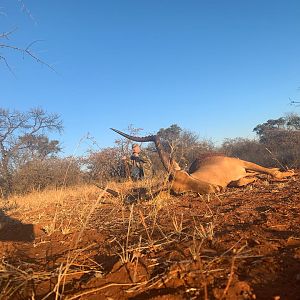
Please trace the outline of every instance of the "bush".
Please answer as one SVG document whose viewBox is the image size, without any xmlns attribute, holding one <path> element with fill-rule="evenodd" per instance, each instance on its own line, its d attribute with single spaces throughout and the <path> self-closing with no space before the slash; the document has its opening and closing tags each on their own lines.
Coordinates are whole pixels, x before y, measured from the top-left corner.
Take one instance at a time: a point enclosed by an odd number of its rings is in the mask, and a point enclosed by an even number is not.
<svg viewBox="0 0 300 300">
<path fill-rule="evenodd" d="M 220 151 L 226 155 L 232 157 L 240 158 L 240 159 L 256 163 L 267 167 L 271 167 L 278 166 L 278 164 L 270 154 L 267 150 L 265 146 L 258 141 L 253 139 L 237 138 L 232 139 L 226 139 L 221 146 Z"/>
<path fill-rule="evenodd" d="M 88 181 L 96 181 L 100 184 L 105 185 L 106 182 L 112 179 L 120 180 L 120 179 L 125 177 L 125 168 L 121 158 L 121 154 L 118 148 L 105 148 L 98 152 L 91 152 L 89 156 L 83 160 L 87 170 Z"/>
<path fill-rule="evenodd" d="M 74 185 L 79 184 L 83 182 L 83 174 L 81 171 L 79 160 L 74 158 L 69 157 L 64 159 L 56 158 L 51 158 L 43 160 L 34 160 L 27 163 L 20 167 L 13 177 L 13 191 L 16 193 L 24 193 L 29 192 L 33 190 L 42 190 L 48 187 L 57 187 Z"/>
</svg>

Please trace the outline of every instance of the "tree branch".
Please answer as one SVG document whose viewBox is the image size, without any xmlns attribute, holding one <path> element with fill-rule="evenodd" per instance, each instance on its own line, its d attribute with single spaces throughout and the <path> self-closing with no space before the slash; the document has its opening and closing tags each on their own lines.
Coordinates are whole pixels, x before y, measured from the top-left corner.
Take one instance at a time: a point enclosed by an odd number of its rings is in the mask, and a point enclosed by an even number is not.
<svg viewBox="0 0 300 300">
<path fill-rule="evenodd" d="M 41 41 L 42 40 L 36 40 L 32 42 L 25 48 L 22 48 L 8 44 L 0 43 L 0 48 L 2 48 L 16 51 L 23 54 L 24 57 L 25 55 L 29 56 L 37 62 L 48 67 L 49 68 L 53 71 L 56 72 L 56 70 L 50 65 L 41 59 L 30 50 L 30 47 L 34 44 Z M 2 55 L 0 58 L 6 62 L 6 66 L 10 66 L 9 65 L 5 57 Z M 8 68 L 11 72 L 11 68 L 9 67 Z"/>
</svg>

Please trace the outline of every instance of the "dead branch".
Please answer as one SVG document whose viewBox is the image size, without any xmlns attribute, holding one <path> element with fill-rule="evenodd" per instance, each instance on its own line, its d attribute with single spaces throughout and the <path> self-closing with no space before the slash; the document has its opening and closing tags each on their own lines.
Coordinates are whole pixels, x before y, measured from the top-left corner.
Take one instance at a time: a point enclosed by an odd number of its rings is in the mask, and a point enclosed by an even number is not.
<svg viewBox="0 0 300 300">
<path fill-rule="evenodd" d="M 35 54 L 34 54 L 30 48 L 33 45 L 38 42 L 41 42 L 41 40 L 36 40 L 32 42 L 25 48 L 23 48 L 16 46 L 3 43 L 0 43 L 0 49 L 7 49 L 15 51 L 20 53 L 23 54 L 23 59 L 24 57 L 24 56 L 28 56 L 35 60 L 37 62 L 48 67 L 49 68 L 53 71 L 56 72 L 56 70 L 49 64 L 40 58 Z M 0 55 L 0 59 L 4 60 L 5 65 L 6 65 L 11 72 L 12 72 L 12 70 L 8 63 L 6 58 L 2 55 L 1 57 Z M 5 38 L 8 39 L 8 37 L 13 31 L 6 33 L 2 33 L 0 36 L 1 38 Z"/>
</svg>

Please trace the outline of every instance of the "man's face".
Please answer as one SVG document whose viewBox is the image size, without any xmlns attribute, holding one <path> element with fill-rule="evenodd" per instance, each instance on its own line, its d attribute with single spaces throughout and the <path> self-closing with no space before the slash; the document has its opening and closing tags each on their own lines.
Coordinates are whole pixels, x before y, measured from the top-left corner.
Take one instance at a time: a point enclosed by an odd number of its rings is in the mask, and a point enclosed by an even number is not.
<svg viewBox="0 0 300 300">
<path fill-rule="evenodd" d="M 135 153 L 139 154 L 141 151 L 140 147 L 138 145 L 136 146 L 135 146 L 132 148 L 133 152 L 134 153 Z"/>
</svg>

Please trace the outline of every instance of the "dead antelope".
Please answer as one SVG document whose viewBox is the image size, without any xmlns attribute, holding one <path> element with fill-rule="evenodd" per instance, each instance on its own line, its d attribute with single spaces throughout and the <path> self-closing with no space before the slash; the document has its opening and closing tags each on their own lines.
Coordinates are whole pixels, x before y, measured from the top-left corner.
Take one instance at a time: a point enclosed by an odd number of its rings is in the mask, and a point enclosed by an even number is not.
<svg viewBox="0 0 300 300">
<path fill-rule="evenodd" d="M 212 156 L 202 159 L 204 160 L 196 159 L 191 165 L 188 172 L 181 169 L 176 161 L 165 152 L 161 143 L 159 136 L 155 135 L 151 135 L 143 137 L 138 137 L 132 136 L 115 129 L 111 128 L 112 130 L 125 137 L 133 141 L 140 142 L 154 142 L 159 156 L 164 167 L 170 175 L 170 187 L 173 192 L 177 194 L 188 192 L 195 192 L 201 194 L 206 194 L 218 192 L 229 186 L 232 187 L 237 187 L 244 186 L 255 181 L 258 178 L 255 176 L 262 173 L 271 175 L 273 178 L 280 179 L 295 175 L 292 170 L 282 172 L 277 168 L 266 168 L 250 162 L 231 157 L 221 156 Z"/>
</svg>

